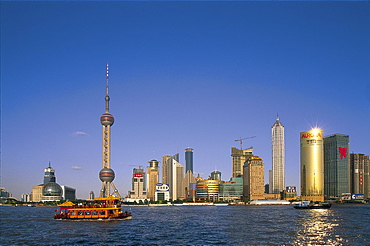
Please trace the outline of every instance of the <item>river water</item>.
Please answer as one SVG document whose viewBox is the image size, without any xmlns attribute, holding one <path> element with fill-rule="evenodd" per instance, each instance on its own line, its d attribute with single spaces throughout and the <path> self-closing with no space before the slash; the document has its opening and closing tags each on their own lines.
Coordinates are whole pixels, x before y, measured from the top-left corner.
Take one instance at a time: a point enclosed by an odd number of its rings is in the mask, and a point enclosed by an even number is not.
<svg viewBox="0 0 370 246">
<path fill-rule="evenodd" d="M 370 245 L 370 205 L 333 205 L 331 209 L 307 210 L 298 210 L 289 205 L 270 206 L 227 206 L 223 207 L 209 206 L 139 207 L 132 207 L 133 220 L 103 222 L 99 221 L 63 221 L 53 220 L 55 207 L 0 207 L 1 223 L 0 245 Z"/>
</svg>

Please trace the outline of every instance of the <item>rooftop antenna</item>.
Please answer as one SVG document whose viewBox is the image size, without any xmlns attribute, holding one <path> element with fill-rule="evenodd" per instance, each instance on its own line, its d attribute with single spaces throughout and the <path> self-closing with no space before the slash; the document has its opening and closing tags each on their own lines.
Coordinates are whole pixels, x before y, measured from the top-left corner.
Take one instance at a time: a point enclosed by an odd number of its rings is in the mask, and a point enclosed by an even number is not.
<svg viewBox="0 0 370 246">
<path fill-rule="evenodd" d="M 106 103 L 106 113 L 109 113 L 109 102 L 110 98 L 108 94 L 108 88 L 109 72 L 109 66 L 107 61 L 106 66 L 106 95 L 105 99 Z"/>
</svg>

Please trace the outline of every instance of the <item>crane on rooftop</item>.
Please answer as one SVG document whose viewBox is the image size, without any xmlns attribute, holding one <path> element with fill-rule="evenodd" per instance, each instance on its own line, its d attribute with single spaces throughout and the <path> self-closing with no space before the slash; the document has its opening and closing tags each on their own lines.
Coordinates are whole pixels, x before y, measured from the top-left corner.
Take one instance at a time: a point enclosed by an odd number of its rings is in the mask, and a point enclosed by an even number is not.
<svg viewBox="0 0 370 246">
<path fill-rule="evenodd" d="M 242 150 L 242 141 L 248 139 L 257 137 L 255 136 L 251 136 L 253 137 L 241 138 L 233 141 L 235 141 L 235 142 L 239 141 L 240 143 L 240 150 Z"/>
</svg>

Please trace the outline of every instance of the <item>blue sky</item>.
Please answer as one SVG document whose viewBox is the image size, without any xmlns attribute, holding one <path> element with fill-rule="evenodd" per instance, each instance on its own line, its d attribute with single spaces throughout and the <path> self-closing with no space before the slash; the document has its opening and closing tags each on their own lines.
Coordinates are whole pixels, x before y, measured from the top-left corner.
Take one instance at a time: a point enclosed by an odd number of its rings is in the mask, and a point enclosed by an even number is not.
<svg viewBox="0 0 370 246">
<path fill-rule="evenodd" d="M 267 172 L 271 167 L 271 128 L 277 114 L 285 127 L 286 155 L 286 185 L 299 187 L 299 133 L 319 125 L 326 135 L 340 133 L 350 135 L 351 152 L 369 154 L 370 57 L 369 2 L 97 2 L 1 2 L 1 185 L 18 198 L 23 193 L 30 193 L 33 186 L 43 183 L 43 169 L 47 167 L 49 160 L 56 171 L 57 183 L 77 188 L 77 198 L 87 198 L 91 190 L 98 194 L 101 184 L 98 175 L 101 168 L 101 126 L 98 119 L 105 109 L 105 63 L 110 62 L 110 111 L 115 118 L 112 133 L 111 167 L 116 173 L 115 184 L 123 196 L 131 187 L 132 169 L 140 165 L 146 167 L 152 158 L 161 161 L 162 155 L 180 153 L 180 163 L 184 164 L 184 149 L 191 146 L 194 150 L 194 171 L 206 177 L 215 169 L 222 171 L 222 180 L 229 180 L 231 173 L 231 146 L 240 147 L 235 138 L 257 136 L 243 142 L 243 147 L 254 146 L 254 154 L 263 158 L 265 165 L 265 182 L 268 182 Z"/>
</svg>

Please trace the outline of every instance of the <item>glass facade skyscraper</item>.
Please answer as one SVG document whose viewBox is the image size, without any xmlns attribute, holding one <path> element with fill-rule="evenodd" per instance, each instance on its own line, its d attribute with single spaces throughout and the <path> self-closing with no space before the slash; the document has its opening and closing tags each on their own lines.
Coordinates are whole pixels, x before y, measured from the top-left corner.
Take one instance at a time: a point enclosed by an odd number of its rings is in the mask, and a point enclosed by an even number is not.
<svg viewBox="0 0 370 246">
<path fill-rule="evenodd" d="M 324 137 L 324 193 L 326 198 L 336 198 L 341 197 L 342 193 L 346 193 L 350 192 L 350 179 L 349 181 L 350 174 L 349 137 L 348 135 L 340 134 L 335 134 L 328 136 Z"/>
<path fill-rule="evenodd" d="M 186 167 L 185 173 L 186 173 L 190 170 L 193 174 L 194 170 L 193 172 L 193 150 L 192 148 L 189 148 L 185 149 L 185 169 Z"/>
</svg>

